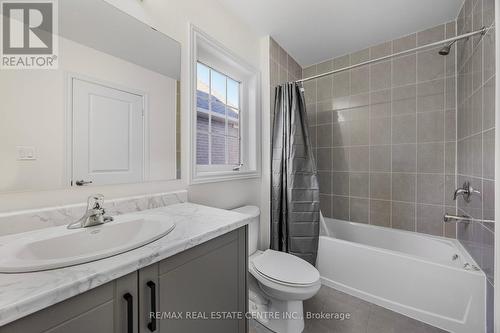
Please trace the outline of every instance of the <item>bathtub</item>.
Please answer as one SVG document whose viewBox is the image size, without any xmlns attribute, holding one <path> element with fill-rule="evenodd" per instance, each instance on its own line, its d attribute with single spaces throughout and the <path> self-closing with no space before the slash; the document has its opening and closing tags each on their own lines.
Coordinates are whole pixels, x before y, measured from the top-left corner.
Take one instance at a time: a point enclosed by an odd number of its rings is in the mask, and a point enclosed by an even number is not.
<svg viewBox="0 0 500 333">
<path fill-rule="evenodd" d="M 464 333 L 485 333 L 486 278 L 484 273 L 476 268 L 476 264 L 457 240 L 380 227 L 325 218 L 322 222 L 318 253 L 317 267 L 321 275 L 322 284 L 429 324 L 451 332 Z"/>
</svg>

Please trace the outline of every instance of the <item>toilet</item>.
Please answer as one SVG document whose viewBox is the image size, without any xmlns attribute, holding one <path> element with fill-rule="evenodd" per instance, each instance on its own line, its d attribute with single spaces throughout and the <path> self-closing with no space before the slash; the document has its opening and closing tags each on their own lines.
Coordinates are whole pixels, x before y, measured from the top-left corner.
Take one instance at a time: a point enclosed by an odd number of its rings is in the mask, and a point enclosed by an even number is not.
<svg viewBox="0 0 500 333">
<path fill-rule="evenodd" d="M 312 297 L 319 291 L 321 285 L 319 272 L 316 268 L 304 260 L 290 254 L 269 249 L 264 251 L 258 250 L 260 211 L 258 207 L 252 206 L 246 206 L 233 210 L 253 217 L 248 227 L 249 282 L 249 311 L 254 319 L 272 331 L 279 333 L 300 333 L 304 330 L 303 307 L 303 301 Z"/>
</svg>

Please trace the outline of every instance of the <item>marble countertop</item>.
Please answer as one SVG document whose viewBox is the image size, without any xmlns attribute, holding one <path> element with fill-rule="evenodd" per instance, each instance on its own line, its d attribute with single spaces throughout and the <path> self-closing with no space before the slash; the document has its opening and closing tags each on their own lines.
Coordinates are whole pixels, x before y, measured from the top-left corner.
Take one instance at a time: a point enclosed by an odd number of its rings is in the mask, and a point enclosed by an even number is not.
<svg viewBox="0 0 500 333">
<path fill-rule="evenodd" d="M 116 279 L 127 274 L 176 254 L 248 224 L 250 217 L 240 213 L 189 203 L 182 203 L 156 209 L 146 210 L 132 214 L 138 217 L 142 214 L 159 216 L 170 219 L 175 222 L 176 226 L 172 232 L 160 239 L 137 249 L 104 259 L 84 264 L 58 269 L 31 273 L 11 274 L 0 274 L 0 326 L 1 326 L 69 298 Z"/>
</svg>

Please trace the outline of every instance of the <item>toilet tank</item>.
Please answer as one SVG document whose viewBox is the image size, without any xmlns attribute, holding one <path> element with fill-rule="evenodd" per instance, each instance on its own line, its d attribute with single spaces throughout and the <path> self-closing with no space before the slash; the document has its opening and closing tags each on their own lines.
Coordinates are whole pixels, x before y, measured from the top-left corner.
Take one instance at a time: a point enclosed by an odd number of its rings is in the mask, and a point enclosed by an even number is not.
<svg viewBox="0 0 500 333">
<path fill-rule="evenodd" d="M 259 207 L 255 206 L 244 206 L 239 208 L 233 209 L 233 211 L 251 216 L 252 218 L 248 225 L 248 254 L 249 256 L 256 252 L 258 248 L 259 233 L 260 219 L 260 211 Z"/>
</svg>

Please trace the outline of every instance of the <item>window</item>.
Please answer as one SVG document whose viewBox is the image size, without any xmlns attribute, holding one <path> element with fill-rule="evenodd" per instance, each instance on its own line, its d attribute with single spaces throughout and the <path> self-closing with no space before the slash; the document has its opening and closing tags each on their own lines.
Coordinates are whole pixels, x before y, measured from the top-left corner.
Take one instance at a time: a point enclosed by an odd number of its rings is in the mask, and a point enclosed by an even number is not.
<svg viewBox="0 0 500 333">
<path fill-rule="evenodd" d="M 200 62 L 197 62 L 196 121 L 197 136 L 196 155 L 196 162 L 198 166 L 208 165 L 216 167 L 221 170 L 232 169 L 240 166 L 240 90 L 240 83 Z"/>
<path fill-rule="evenodd" d="M 260 177 L 260 93 L 259 71 L 251 66 L 213 39 L 191 25 L 191 107 L 190 126 L 191 130 L 190 183 L 202 183 L 254 177 Z"/>
</svg>

